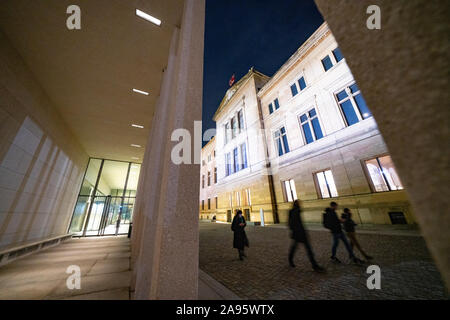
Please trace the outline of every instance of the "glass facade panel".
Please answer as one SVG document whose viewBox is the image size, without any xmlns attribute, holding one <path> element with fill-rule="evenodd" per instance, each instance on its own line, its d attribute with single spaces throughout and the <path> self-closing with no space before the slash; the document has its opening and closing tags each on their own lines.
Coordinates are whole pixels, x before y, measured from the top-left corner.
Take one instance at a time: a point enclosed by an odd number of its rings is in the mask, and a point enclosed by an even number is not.
<svg viewBox="0 0 450 320">
<path fill-rule="evenodd" d="M 90 160 L 74 211 L 71 223 L 68 231 L 79 236 L 126 234 L 128 232 L 132 218 L 133 211 L 140 170 L 140 165 L 126 162 L 96 159 L 90 159 Z"/>
</svg>

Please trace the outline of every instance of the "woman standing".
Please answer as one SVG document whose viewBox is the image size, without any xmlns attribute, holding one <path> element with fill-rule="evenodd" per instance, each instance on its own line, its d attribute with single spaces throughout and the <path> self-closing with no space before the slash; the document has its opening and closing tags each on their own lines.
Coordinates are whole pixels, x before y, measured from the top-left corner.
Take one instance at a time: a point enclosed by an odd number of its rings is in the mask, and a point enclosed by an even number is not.
<svg viewBox="0 0 450 320">
<path fill-rule="evenodd" d="M 245 232 L 246 222 L 242 214 L 242 210 L 237 210 L 236 214 L 233 219 L 232 223 L 231 228 L 234 233 L 233 247 L 237 249 L 239 254 L 239 259 L 243 261 L 243 257 L 246 257 L 244 250 L 245 246 L 249 247 L 249 243 Z"/>
</svg>

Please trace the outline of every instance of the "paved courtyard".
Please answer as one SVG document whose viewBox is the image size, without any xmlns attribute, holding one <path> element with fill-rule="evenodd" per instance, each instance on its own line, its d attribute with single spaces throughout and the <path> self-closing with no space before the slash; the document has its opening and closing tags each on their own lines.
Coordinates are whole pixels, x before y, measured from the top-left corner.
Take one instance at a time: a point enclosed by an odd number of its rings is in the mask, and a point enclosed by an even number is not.
<svg viewBox="0 0 450 320">
<path fill-rule="evenodd" d="M 422 237 L 409 234 L 399 235 L 371 232 L 360 233 L 358 237 L 361 245 L 374 259 L 370 264 L 375 264 L 381 267 L 381 290 L 368 290 L 366 284 L 368 276 L 366 269 L 369 264 L 363 266 L 351 264 L 341 242 L 339 246 L 337 256 L 342 260 L 343 264 L 336 264 L 330 261 L 331 239 L 328 230 L 309 230 L 311 242 L 317 261 L 328 270 L 324 275 L 313 272 L 302 245 L 299 246 L 295 259 L 296 269 L 288 267 L 287 254 L 290 242 L 288 229 L 280 226 L 274 227 L 263 227 L 247 226 L 246 231 L 251 246 L 247 251 L 248 258 L 243 261 L 238 260 L 236 249 L 232 249 L 232 232 L 229 224 L 200 222 L 200 268 L 243 299 L 444 299 L 448 298 L 441 277 L 432 260 Z"/>
</svg>

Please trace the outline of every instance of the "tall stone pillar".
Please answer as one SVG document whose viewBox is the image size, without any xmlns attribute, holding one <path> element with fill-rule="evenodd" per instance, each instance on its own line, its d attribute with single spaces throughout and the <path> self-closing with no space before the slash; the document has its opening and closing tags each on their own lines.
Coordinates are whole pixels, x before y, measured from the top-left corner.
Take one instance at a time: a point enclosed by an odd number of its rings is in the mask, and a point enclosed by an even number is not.
<svg viewBox="0 0 450 320">
<path fill-rule="evenodd" d="M 344 0 L 315 0 L 323 16 L 328 23 L 359 86 L 377 122 L 414 209 L 414 214 L 420 226 L 422 233 L 448 287 L 450 283 L 450 250 L 449 173 L 448 143 L 449 137 L 449 89 L 448 85 L 449 55 L 449 27 L 448 22 L 449 10 L 448 1 L 411 0 L 407 1 L 369 0 L 348 1 Z M 381 10 L 381 29 L 368 30 L 366 23 L 369 16 L 366 12 L 369 5 L 378 5 Z"/>
<path fill-rule="evenodd" d="M 134 274 L 135 299 L 198 299 L 198 218 L 199 164 L 186 164 L 176 165 L 171 160 L 172 147 L 178 142 L 171 142 L 171 134 L 175 129 L 184 128 L 191 132 L 192 162 L 194 157 L 194 122 L 202 119 L 203 51 L 205 0 L 186 0 L 183 15 L 181 28 L 174 33 L 171 45 L 168 67 L 165 73 L 151 134 L 141 173 L 143 176 L 139 187 L 134 232 L 132 240 L 132 259 Z"/>
</svg>

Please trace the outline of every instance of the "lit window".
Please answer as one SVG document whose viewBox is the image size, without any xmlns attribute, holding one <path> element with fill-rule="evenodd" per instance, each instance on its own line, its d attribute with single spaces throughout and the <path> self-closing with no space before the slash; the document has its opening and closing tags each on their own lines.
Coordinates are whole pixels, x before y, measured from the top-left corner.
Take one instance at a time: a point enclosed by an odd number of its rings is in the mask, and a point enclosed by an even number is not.
<svg viewBox="0 0 450 320">
<path fill-rule="evenodd" d="M 350 126 L 364 119 L 371 117 L 372 115 L 357 85 L 354 84 L 337 93 L 336 95 L 338 102 L 343 114 L 347 125 Z"/>
<path fill-rule="evenodd" d="M 332 51 L 333 53 L 333 55 L 336 61 L 337 62 L 341 61 L 343 58 L 342 52 L 341 52 L 340 48 L 337 48 Z"/>
<path fill-rule="evenodd" d="M 235 148 L 233 151 L 233 160 L 234 166 L 233 170 L 234 173 L 239 171 L 240 170 L 239 166 L 238 153 L 238 148 Z"/>
<path fill-rule="evenodd" d="M 246 144 L 245 143 L 240 146 L 241 160 L 241 169 L 243 169 L 247 168 L 248 164 L 247 165 L 247 161 Z"/>
<path fill-rule="evenodd" d="M 304 77 L 301 77 L 298 82 L 299 83 L 300 91 L 304 90 L 306 87 L 306 83 Z"/>
<path fill-rule="evenodd" d="M 397 190 L 403 189 L 402 184 L 396 172 L 394 165 L 390 156 L 379 157 L 365 161 L 366 166 L 371 179 L 374 191 L 379 192 Z"/>
<path fill-rule="evenodd" d="M 323 137 L 323 134 L 321 128 L 316 111 L 314 110 L 316 109 L 311 109 L 310 111 L 300 116 L 300 121 L 302 129 L 305 139 L 306 143 L 308 144 Z"/>
<path fill-rule="evenodd" d="M 289 202 L 293 202 L 293 201 L 298 199 L 295 186 L 295 183 L 293 179 L 291 179 L 283 182 L 285 193 L 285 200 Z"/>
<path fill-rule="evenodd" d="M 236 137 L 237 129 L 237 123 L 235 118 L 234 116 L 231 120 L 231 133 L 232 139 Z"/>
<path fill-rule="evenodd" d="M 280 108 L 279 102 L 277 97 L 274 101 L 275 108 L 276 110 Z"/>
<path fill-rule="evenodd" d="M 294 82 L 294 84 L 292 84 L 290 88 L 291 88 L 292 96 L 294 96 L 298 94 L 298 91 L 297 86 Z"/>
<path fill-rule="evenodd" d="M 242 205 L 241 204 L 240 192 L 238 190 L 236 193 L 236 205 L 238 206 Z"/>
<path fill-rule="evenodd" d="M 241 109 L 238 113 L 238 122 L 239 132 L 241 132 L 244 128 L 243 112 Z"/>
<path fill-rule="evenodd" d="M 232 173 L 231 170 L 231 154 L 229 153 L 228 152 L 225 156 L 225 164 L 226 172 L 226 176 L 228 176 Z"/>
<path fill-rule="evenodd" d="M 245 190 L 246 196 L 246 205 L 251 206 L 251 195 L 250 190 L 249 188 Z"/>
<path fill-rule="evenodd" d="M 283 127 L 276 131 L 275 130 L 274 137 L 275 143 L 277 147 L 279 157 L 280 156 L 282 156 L 284 154 L 290 152 L 289 147 L 287 139 L 286 131 L 284 127 Z"/>
<path fill-rule="evenodd" d="M 327 71 L 334 66 L 333 65 L 333 64 L 330 57 L 327 55 L 326 57 L 321 60 L 323 66 L 325 71 Z"/>
<path fill-rule="evenodd" d="M 318 187 L 320 192 L 320 197 L 322 198 L 326 198 L 337 197 L 338 195 L 333 176 L 331 170 L 324 170 L 326 171 L 319 172 L 315 174 L 317 182 Z"/>
<path fill-rule="evenodd" d="M 227 144 L 229 140 L 229 123 L 226 123 L 224 128 L 225 134 L 224 133 L 225 140 L 225 144 Z"/>
</svg>

